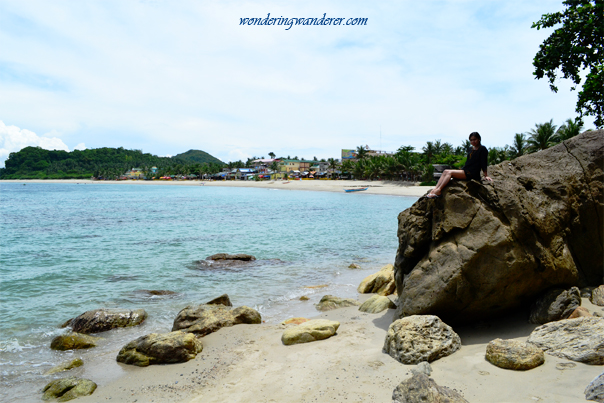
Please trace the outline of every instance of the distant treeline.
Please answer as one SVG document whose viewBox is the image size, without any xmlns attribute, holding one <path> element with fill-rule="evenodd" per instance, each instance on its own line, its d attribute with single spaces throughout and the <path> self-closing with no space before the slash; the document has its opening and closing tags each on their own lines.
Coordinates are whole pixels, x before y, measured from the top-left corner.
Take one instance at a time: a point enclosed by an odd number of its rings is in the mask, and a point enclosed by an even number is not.
<svg viewBox="0 0 604 403">
<path fill-rule="evenodd" d="M 94 177 L 112 179 L 118 178 L 131 169 L 136 167 L 141 169 L 144 173 L 149 174 L 153 166 L 158 168 L 156 175 L 200 174 L 220 172 L 224 164 L 219 160 L 209 154 L 199 150 L 193 150 L 171 157 L 160 157 L 137 150 L 129 150 L 122 148 L 104 148 L 80 150 L 69 152 L 61 150 L 46 150 L 39 147 L 27 147 L 17 152 L 11 153 L 5 163 L 5 168 L 0 168 L 0 179 L 80 179 Z"/>
</svg>

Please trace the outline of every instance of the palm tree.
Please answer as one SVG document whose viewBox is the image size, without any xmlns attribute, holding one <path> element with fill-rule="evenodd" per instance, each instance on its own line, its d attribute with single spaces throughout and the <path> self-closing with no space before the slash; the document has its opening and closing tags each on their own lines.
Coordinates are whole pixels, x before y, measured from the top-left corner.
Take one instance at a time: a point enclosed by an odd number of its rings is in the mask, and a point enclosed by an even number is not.
<svg viewBox="0 0 604 403">
<path fill-rule="evenodd" d="M 516 158 L 521 156 L 525 153 L 526 145 L 526 139 L 525 134 L 521 133 L 516 133 L 514 138 L 514 142 L 512 147 L 511 150 L 511 156 L 512 158 Z"/>
<path fill-rule="evenodd" d="M 430 165 L 432 158 L 436 153 L 435 144 L 429 141 L 426 144 L 426 146 L 422 148 L 423 152 L 423 153 L 426 157 L 426 163 Z"/>
<path fill-rule="evenodd" d="M 328 158 L 329 168 L 330 170 L 331 168 L 332 177 L 332 179 L 335 173 L 335 169 L 337 168 L 338 162 L 336 159 L 332 158 Z"/>
<path fill-rule="evenodd" d="M 270 159 L 275 159 L 276 154 L 273 152 L 269 152 L 268 155 L 272 158 Z"/>
<path fill-rule="evenodd" d="M 360 160 L 364 159 L 367 155 L 367 150 L 368 149 L 361 145 L 362 146 L 358 146 L 356 150 L 357 158 L 359 160 Z"/>
<path fill-rule="evenodd" d="M 560 141 L 564 141 L 569 139 L 581 133 L 581 131 L 583 128 L 583 122 L 578 119 L 574 121 L 568 118 L 565 123 L 561 125 L 557 132 L 557 136 Z"/>
<path fill-rule="evenodd" d="M 527 140 L 527 152 L 531 153 L 546 149 L 556 144 L 557 142 L 556 131 L 556 127 L 553 123 L 553 119 L 549 120 L 551 121 L 540 124 L 536 124 L 534 129 L 532 129 L 528 132 L 529 136 Z"/>
</svg>

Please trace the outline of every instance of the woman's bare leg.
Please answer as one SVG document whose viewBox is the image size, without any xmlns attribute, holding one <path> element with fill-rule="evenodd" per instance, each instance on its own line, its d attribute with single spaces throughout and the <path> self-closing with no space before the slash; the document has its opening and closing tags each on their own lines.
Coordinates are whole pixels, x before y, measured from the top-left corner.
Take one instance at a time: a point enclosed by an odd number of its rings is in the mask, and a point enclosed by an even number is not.
<svg viewBox="0 0 604 403">
<path fill-rule="evenodd" d="M 431 194 L 436 195 L 440 195 L 442 191 L 448 184 L 452 178 L 460 179 L 465 180 L 466 178 L 465 172 L 462 170 L 450 170 L 446 169 L 442 174 L 435 188 L 431 192 Z"/>
</svg>

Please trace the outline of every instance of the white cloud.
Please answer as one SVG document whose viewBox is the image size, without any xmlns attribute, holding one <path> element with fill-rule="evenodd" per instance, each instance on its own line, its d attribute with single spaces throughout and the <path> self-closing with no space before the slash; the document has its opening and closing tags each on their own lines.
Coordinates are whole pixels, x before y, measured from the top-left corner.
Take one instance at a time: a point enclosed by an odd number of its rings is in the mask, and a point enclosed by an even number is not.
<svg viewBox="0 0 604 403">
<path fill-rule="evenodd" d="M 3 121 L 0 121 L 0 167 L 4 167 L 5 160 L 6 160 L 11 152 L 16 152 L 28 146 L 37 146 L 49 150 L 62 150 L 69 151 L 67 146 L 59 137 L 51 137 L 39 136 L 35 133 L 29 130 L 20 128 L 16 126 L 6 126 Z"/>
<path fill-rule="evenodd" d="M 77 144 L 74 148 L 74 150 L 86 150 L 87 148 L 85 144 L 86 143 L 81 143 Z"/>
</svg>

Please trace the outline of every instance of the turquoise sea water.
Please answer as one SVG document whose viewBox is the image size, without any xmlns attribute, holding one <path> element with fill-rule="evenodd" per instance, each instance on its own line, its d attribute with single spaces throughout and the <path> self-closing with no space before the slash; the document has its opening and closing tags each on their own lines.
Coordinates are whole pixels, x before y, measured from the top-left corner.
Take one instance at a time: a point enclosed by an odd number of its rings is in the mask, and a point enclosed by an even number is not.
<svg viewBox="0 0 604 403">
<path fill-rule="evenodd" d="M 39 399 L 39 390 L 31 391 L 31 384 L 41 387 L 51 379 L 42 375 L 49 368 L 76 355 L 91 360 L 143 334 L 170 331 L 175 315 L 188 304 L 204 302 L 224 293 L 229 295 L 235 306 L 247 305 L 258 309 L 267 322 L 280 321 L 294 315 L 316 315 L 313 305 L 325 293 L 354 298 L 359 281 L 385 264 L 393 262 L 397 246 L 397 214 L 412 204 L 417 198 L 355 194 L 224 187 L 90 184 L 2 184 L 0 188 L 0 225 L 2 244 L 0 255 L 0 373 L 2 377 L 0 401 L 22 401 Z M 52 351 L 48 347 L 52 338 L 64 331 L 59 325 L 83 311 L 100 308 L 145 308 L 150 316 L 142 327 L 107 332 L 100 347 L 84 352 L 69 353 Z M 253 254 L 258 259 L 253 264 L 221 269 L 202 267 L 195 262 L 217 252 Z M 169 296 L 152 296 L 138 290 L 169 290 L 177 293 Z M 349 263 L 359 263 L 363 270 L 348 269 Z M 298 301 L 301 295 L 311 297 L 309 302 Z M 327 288 L 304 288 L 327 283 Z"/>
</svg>

